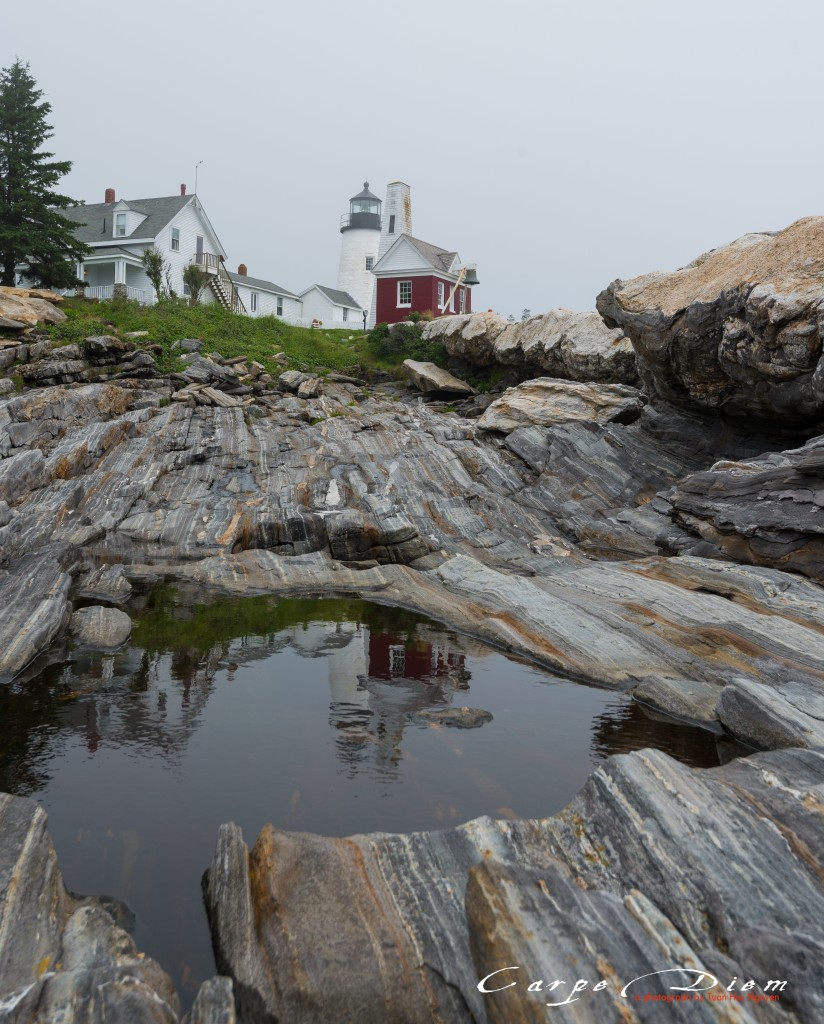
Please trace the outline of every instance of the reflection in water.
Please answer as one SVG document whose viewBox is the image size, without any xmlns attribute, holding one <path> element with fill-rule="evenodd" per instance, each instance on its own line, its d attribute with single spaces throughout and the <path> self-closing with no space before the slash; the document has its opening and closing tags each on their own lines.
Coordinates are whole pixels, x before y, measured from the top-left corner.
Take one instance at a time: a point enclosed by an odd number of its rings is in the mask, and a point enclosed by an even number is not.
<svg viewBox="0 0 824 1024">
<path fill-rule="evenodd" d="M 132 645 L 114 654 L 74 651 L 69 661 L 0 689 L 0 790 L 36 797 L 46 808 L 67 885 L 76 892 L 104 892 L 126 901 L 137 914 L 137 943 L 170 970 L 187 1002 L 202 979 L 214 970 L 198 885 L 222 822 L 236 820 L 250 842 L 264 824 L 336 835 L 368 831 L 407 831 L 456 824 L 479 815 L 542 816 L 556 812 L 572 798 L 594 766 L 608 754 L 654 745 L 695 766 L 720 763 L 714 735 L 650 716 L 622 695 L 559 680 L 412 614 L 359 601 L 250 599 L 203 605 L 163 588 L 137 598 Z M 450 705 L 479 707 L 492 712 L 493 721 L 471 732 L 425 724 L 413 713 Z"/>
</svg>

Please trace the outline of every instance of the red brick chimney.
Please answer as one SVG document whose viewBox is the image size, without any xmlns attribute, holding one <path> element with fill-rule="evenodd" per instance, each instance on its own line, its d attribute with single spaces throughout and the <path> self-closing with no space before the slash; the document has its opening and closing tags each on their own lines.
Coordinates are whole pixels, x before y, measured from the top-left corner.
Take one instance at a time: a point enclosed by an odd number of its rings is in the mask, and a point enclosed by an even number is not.
<svg viewBox="0 0 824 1024">
<path fill-rule="evenodd" d="M 239 276 L 248 276 L 247 264 L 242 263 L 238 265 L 238 270 L 237 272 Z"/>
<path fill-rule="evenodd" d="M 105 191 L 105 195 L 104 202 L 107 204 L 114 203 L 116 198 L 115 193 L 115 189 L 111 188 L 107 188 Z"/>
<path fill-rule="evenodd" d="M 181 196 L 185 196 L 187 187 L 185 183 L 181 183 L 180 186 L 180 194 Z"/>
</svg>

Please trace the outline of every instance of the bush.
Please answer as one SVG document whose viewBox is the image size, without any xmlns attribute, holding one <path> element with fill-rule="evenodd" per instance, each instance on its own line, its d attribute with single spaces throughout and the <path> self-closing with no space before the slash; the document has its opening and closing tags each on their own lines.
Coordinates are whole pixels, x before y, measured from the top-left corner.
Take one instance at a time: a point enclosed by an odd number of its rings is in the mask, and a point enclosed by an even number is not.
<svg viewBox="0 0 824 1024">
<path fill-rule="evenodd" d="M 447 355 L 441 343 L 426 341 L 422 337 L 422 330 L 416 321 L 399 323 L 391 326 L 385 323 L 378 324 L 367 336 L 367 345 L 377 358 L 394 362 L 402 361 L 407 358 L 422 361 L 432 362 L 440 366 L 446 366 Z"/>
</svg>

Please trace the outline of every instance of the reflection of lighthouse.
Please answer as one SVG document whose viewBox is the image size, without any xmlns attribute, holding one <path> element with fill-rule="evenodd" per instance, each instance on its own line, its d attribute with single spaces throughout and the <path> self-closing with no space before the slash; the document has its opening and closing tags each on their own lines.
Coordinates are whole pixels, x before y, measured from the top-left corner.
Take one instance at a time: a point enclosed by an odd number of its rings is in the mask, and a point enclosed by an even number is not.
<svg viewBox="0 0 824 1024">
<path fill-rule="evenodd" d="M 337 288 L 349 294 L 366 310 L 371 309 L 375 279 L 372 273 L 372 266 L 377 260 L 381 231 L 381 200 L 369 191 L 369 183 L 364 181 L 364 189 L 350 200 L 350 211 L 341 218 L 341 250 L 337 284 Z"/>
</svg>

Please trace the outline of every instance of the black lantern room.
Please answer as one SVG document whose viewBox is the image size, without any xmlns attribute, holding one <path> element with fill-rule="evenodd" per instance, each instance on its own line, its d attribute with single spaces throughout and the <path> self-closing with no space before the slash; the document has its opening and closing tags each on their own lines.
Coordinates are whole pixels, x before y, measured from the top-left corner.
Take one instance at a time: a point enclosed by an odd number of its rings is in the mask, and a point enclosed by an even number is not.
<svg viewBox="0 0 824 1024">
<path fill-rule="evenodd" d="M 381 200 L 371 192 L 367 181 L 360 193 L 350 199 L 350 212 L 342 218 L 340 232 L 352 229 L 368 229 L 381 230 Z"/>
</svg>

